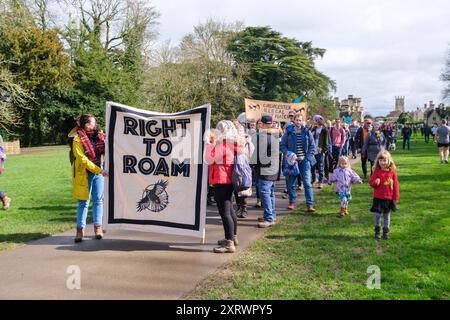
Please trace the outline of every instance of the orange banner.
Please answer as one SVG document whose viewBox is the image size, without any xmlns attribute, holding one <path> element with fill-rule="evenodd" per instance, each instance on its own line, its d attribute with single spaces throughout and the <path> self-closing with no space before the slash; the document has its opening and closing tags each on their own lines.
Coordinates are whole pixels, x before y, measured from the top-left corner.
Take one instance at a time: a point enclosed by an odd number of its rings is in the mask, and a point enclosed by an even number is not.
<svg viewBox="0 0 450 320">
<path fill-rule="evenodd" d="M 295 103 L 288 103 L 268 101 L 253 100 L 249 99 L 245 99 L 245 108 L 246 116 L 247 120 L 258 120 L 264 115 L 272 115 L 273 121 L 280 122 L 285 122 L 289 121 L 288 113 L 292 110 L 296 112 L 300 112 L 306 121 L 307 107 L 307 102 Z"/>
</svg>

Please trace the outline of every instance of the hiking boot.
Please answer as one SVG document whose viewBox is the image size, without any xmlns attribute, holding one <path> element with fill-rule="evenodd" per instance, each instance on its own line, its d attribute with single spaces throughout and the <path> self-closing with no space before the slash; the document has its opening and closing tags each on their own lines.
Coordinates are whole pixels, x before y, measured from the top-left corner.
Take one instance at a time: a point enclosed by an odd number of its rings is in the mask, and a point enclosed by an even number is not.
<svg viewBox="0 0 450 320">
<path fill-rule="evenodd" d="M 295 204 L 291 204 L 286 208 L 289 210 L 293 210 L 297 207 L 296 206 Z"/>
<path fill-rule="evenodd" d="M 383 228 L 383 239 L 388 240 L 389 238 L 389 228 Z"/>
<path fill-rule="evenodd" d="M 341 207 L 340 210 L 339 217 L 345 217 L 345 208 Z"/>
<path fill-rule="evenodd" d="M 4 196 L 3 200 L 2 198 L 3 205 L 3 209 L 7 210 L 10 206 L 11 200 L 12 199 L 6 196 Z"/>
<path fill-rule="evenodd" d="M 312 213 L 316 212 L 316 209 L 312 206 L 308 206 L 306 210 L 306 212 Z"/>
<path fill-rule="evenodd" d="M 374 238 L 377 240 L 381 239 L 380 232 L 381 227 L 376 226 L 374 230 L 375 230 L 375 233 Z"/>
<path fill-rule="evenodd" d="M 95 238 L 99 240 L 103 238 L 103 234 L 102 227 L 101 225 L 96 225 L 98 226 L 94 226 L 94 230 Z"/>
<path fill-rule="evenodd" d="M 219 247 L 214 248 L 213 251 L 215 253 L 234 253 L 236 250 L 233 240 L 225 240 L 225 243 Z"/>
<path fill-rule="evenodd" d="M 84 228 L 77 228 L 76 236 L 74 240 L 75 243 L 78 243 L 82 241 L 84 236 Z"/>
<path fill-rule="evenodd" d="M 344 213 L 346 216 L 349 215 L 348 208 L 346 208 L 348 207 L 344 208 Z"/>
<path fill-rule="evenodd" d="M 223 239 L 218 241 L 218 245 L 223 246 L 227 244 L 226 239 Z M 238 240 L 237 235 L 234 235 L 233 238 L 233 242 L 235 246 L 238 246 Z"/>
<path fill-rule="evenodd" d="M 258 225 L 259 228 L 267 228 L 272 226 L 276 223 L 272 221 L 265 221 L 263 222 L 259 222 Z"/>
</svg>

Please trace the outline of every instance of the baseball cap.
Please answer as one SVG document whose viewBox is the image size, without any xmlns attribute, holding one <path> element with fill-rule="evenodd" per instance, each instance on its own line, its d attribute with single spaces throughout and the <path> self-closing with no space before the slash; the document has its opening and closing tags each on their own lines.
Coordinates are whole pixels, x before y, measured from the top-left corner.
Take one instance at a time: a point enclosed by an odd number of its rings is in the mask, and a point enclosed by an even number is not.
<svg viewBox="0 0 450 320">
<path fill-rule="evenodd" d="M 261 122 L 265 124 L 271 124 L 272 122 L 272 116 L 270 115 L 263 115 L 261 119 Z"/>
</svg>

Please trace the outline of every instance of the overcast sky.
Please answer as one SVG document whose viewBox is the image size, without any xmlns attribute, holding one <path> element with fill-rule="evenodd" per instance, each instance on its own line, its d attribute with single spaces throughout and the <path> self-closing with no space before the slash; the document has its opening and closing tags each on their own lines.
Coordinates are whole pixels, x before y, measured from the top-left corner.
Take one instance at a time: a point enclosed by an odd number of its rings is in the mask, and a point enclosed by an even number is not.
<svg viewBox="0 0 450 320">
<path fill-rule="evenodd" d="M 302 41 L 312 41 L 313 45 L 327 50 L 324 58 L 316 62 L 316 67 L 337 82 L 337 92 L 332 94 L 342 99 L 351 94 L 362 98 L 366 111 L 374 116 L 385 115 L 394 109 L 395 96 L 405 96 L 406 109 L 411 110 L 432 100 L 436 103 L 442 102 L 442 90 L 444 85 L 438 78 L 444 67 L 450 43 L 450 0 L 272 0 L 152 0 L 152 3 L 160 13 L 159 40 L 171 40 L 172 44 L 178 44 L 183 35 L 193 30 L 193 26 L 204 22 L 209 18 L 227 22 L 242 21 L 247 26 L 270 26 L 284 35 Z"/>
</svg>

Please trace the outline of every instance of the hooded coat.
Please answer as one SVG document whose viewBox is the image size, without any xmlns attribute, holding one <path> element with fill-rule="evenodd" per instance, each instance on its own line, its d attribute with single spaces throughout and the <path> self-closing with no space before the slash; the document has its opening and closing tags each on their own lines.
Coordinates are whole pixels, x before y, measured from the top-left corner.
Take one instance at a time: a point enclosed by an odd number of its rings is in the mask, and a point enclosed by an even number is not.
<svg viewBox="0 0 450 320">
<path fill-rule="evenodd" d="M 89 200 L 88 175 L 88 171 L 96 175 L 101 173 L 102 169 L 93 163 L 85 154 L 84 148 L 80 138 L 77 133 L 77 129 L 75 126 L 68 135 L 69 138 L 73 138 L 72 149 L 75 159 L 72 164 L 72 175 L 73 197 L 79 200 Z"/>
</svg>

